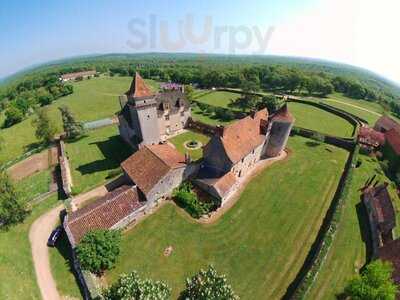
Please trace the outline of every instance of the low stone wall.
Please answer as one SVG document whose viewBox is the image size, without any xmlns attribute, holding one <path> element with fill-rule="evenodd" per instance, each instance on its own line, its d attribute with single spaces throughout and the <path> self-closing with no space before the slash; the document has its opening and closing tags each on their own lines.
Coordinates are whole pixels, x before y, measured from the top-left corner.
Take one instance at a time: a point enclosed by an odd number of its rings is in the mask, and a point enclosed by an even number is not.
<svg viewBox="0 0 400 300">
<path fill-rule="evenodd" d="M 72 191 L 72 186 L 73 186 L 71 173 L 68 158 L 66 154 L 64 141 L 60 139 L 59 142 L 59 160 L 61 175 L 62 185 L 64 192 L 68 198 L 71 195 Z"/>
<path fill-rule="evenodd" d="M 203 123 L 199 121 L 196 121 L 191 118 L 189 118 L 187 124 L 187 128 L 192 130 L 197 131 L 206 135 L 211 135 L 211 136 L 215 134 L 217 130 L 217 127 Z"/>
</svg>

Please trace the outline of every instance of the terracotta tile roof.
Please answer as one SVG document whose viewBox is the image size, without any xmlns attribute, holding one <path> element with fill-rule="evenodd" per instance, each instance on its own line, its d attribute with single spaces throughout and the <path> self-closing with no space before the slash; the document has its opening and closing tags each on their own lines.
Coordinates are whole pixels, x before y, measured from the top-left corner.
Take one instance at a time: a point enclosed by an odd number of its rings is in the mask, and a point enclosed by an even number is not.
<svg viewBox="0 0 400 300">
<path fill-rule="evenodd" d="M 400 132 L 398 131 L 394 128 L 391 129 L 385 133 L 386 142 L 388 143 L 397 155 L 400 155 Z"/>
<path fill-rule="evenodd" d="M 393 119 L 387 116 L 381 116 L 377 121 L 375 124 L 374 129 L 380 131 L 380 128 L 384 128 L 386 132 L 394 128 L 396 128 L 399 132 L 400 130 L 400 124 L 399 124 Z"/>
<path fill-rule="evenodd" d="M 159 145 L 145 146 L 135 153 L 121 164 L 122 168 L 131 179 L 139 188 L 145 195 L 172 169 L 173 169 L 185 166 L 185 156 L 177 151 L 177 150 L 166 144 Z"/>
<path fill-rule="evenodd" d="M 66 230 L 69 231 L 72 236 L 73 240 L 72 242 L 76 245 L 88 231 L 99 229 L 109 229 L 120 221 L 140 208 L 144 205 L 140 200 L 136 187 L 128 186 L 123 186 L 107 194 L 107 195 L 68 215 L 68 218 L 66 224 Z"/>
<path fill-rule="evenodd" d="M 394 209 L 393 204 L 391 198 L 387 189 L 387 184 L 382 184 L 375 187 L 370 188 L 365 192 L 369 194 L 369 198 L 372 203 L 374 210 L 376 214 L 378 226 L 381 231 L 382 232 L 386 233 L 393 229 L 396 225 L 396 218 Z"/>
<path fill-rule="evenodd" d="M 381 132 L 375 130 L 371 128 L 366 126 L 362 126 L 359 130 L 358 136 L 358 140 L 363 143 L 379 146 L 380 145 L 384 145 L 385 141 L 385 134 Z"/>
<path fill-rule="evenodd" d="M 81 71 L 83 72 L 78 72 L 65 74 L 61 75 L 61 78 L 64 79 L 72 79 L 85 76 L 91 76 L 96 74 L 96 71 Z"/>
<path fill-rule="evenodd" d="M 232 187 L 236 182 L 236 178 L 234 174 L 231 172 L 229 172 L 218 178 L 213 178 L 207 177 L 206 173 L 199 176 L 201 177 L 196 180 L 208 186 L 215 188 L 215 189 L 220 197 L 223 198 L 228 194 Z"/>
<path fill-rule="evenodd" d="M 393 266 L 394 270 L 392 274 L 392 277 L 395 283 L 398 285 L 400 284 L 400 239 L 395 240 L 387 242 L 386 244 L 378 249 L 378 256 L 381 260 L 391 262 Z M 397 298 L 398 300 L 399 298 L 399 294 Z"/>
<path fill-rule="evenodd" d="M 286 122 L 293 123 L 295 120 L 293 116 L 289 111 L 286 102 L 278 111 L 271 116 L 271 119 L 274 121 L 281 121 Z"/>
<path fill-rule="evenodd" d="M 220 137 L 222 143 L 224 147 L 226 153 L 231 161 L 235 163 L 239 161 L 248 154 L 254 149 L 265 141 L 265 136 L 261 134 L 260 127 L 261 120 L 268 120 L 268 111 L 265 109 L 259 111 L 253 116 L 248 116 L 229 125 L 225 127 L 221 130 Z"/>
<path fill-rule="evenodd" d="M 154 96 L 154 94 L 148 86 L 147 86 L 145 82 L 139 74 L 137 71 L 134 78 L 132 81 L 131 86 L 128 92 L 127 91 L 128 96 L 130 96 L 136 98 L 145 97 L 149 97 Z"/>
</svg>

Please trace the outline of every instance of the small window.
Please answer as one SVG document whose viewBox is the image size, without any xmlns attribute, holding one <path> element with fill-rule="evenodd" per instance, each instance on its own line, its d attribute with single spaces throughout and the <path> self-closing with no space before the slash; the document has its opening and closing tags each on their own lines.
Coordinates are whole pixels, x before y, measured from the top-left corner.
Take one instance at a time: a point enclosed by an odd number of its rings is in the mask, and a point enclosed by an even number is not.
<svg viewBox="0 0 400 300">
<path fill-rule="evenodd" d="M 165 116 L 165 120 L 168 120 L 166 121 L 170 120 L 170 116 L 168 114 L 166 115 Z"/>
</svg>

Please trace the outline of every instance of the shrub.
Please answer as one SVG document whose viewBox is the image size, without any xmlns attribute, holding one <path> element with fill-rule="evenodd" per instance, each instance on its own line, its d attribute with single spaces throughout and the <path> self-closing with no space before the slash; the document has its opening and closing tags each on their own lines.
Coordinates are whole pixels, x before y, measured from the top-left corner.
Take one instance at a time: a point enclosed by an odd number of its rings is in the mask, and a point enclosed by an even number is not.
<svg viewBox="0 0 400 300">
<path fill-rule="evenodd" d="M 111 269 L 113 267 L 120 252 L 121 235 L 120 231 L 110 230 L 95 230 L 87 233 L 76 248 L 77 255 L 82 267 L 82 269 L 87 270 L 93 273 L 100 274 L 105 270 Z"/>
<path fill-rule="evenodd" d="M 67 106 L 61 106 L 63 107 L 59 107 L 60 113 L 61 112 L 63 124 L 63 128 L 66 134 L 67 138 L 72 139 L 77 138 L 81 136 L 85 133 L 84 127 L 82 122 L 78 122 L 75 118 L 72 113 Z"/>
<path fill-rule="evenodd" d="M 325 137 L 324 135 L 317 132 L 314 132 L 311 137 L 311 139 L 315 140 L 316 141 L 321 142 L 321 143 L 325 141 Z"/>
<path fill-rule="evenodd" d="M 171 294 L 171 290 L 166 283 L 158 281 L 153 281 L 150 279 L 141 279 L 135 270 L 131 273 L 126 275 L 126 274 L 121 275 L 117 282 L 113 284 L 110 288 L 104 291 L 103 295 L 105 300 L 135 299 L 136 300 L 164 300 L 169 298 Z"/>
<path fill-rule="evenodd" d="M 204 203 L 199 200 L 190 183 L 183 183 L 182 185 L 174 190 L 173 195 L 175 201 L 179 206 L 183 208 L 193 217 L 197 219 L 204 215 L 208 213 L 215 208 L 216 203 Z"/>
<path fill-rule="evenodd" d="M 4 127 L 10 127 L 16 124 L 21 122 L 23 120 L 24 116 L 23 112 L 19 109 L 16 107 L 12 106 L 5 111 L 5 116 Z"/>
<path fill-rule="evenodd" d="M 193 300 L 218 300 L 220 299 L 229 300 L 240 299 L 234 292 L 232 288 L 228 283 L 225 275 L 219 275 L 216 271 L 213 266 L 209 266 L 207 270 L 201 270 L 195 275 L 191 278 L 186 278 L 186 287 L 182 294 L 182 299 Z"/>
</svg>

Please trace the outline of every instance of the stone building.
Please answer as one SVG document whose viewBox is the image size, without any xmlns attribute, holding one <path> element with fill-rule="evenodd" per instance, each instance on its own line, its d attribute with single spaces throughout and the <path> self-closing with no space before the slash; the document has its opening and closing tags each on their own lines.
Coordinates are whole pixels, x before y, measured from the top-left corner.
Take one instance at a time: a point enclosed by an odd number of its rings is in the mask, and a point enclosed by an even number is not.
<svg viewBox="0 0 400 300">
<path fill-rule="evenodd" d="M 138 190 L 141 192 L 148 203 L 152 203 L 159 199 L 163 199 L 171 194 L 174 188 L 178 187 L 181 183 L 194 173 L 196 166 L 187 164 L 187 158 L 169 145 L 164 144 L 158 145 L 146 145 L 144 146 L 121 164 L 123 170 L 128 181 L 137 186 Z"/>
<path fill-rule="evenodd" d="M 376 255 L 378 248 L 388 242 L 393 240 L 393 230 L 396 225 L 396 216 L 391 198 L 387 188 L 387 183 L 375 186 L 369 186 L 363 191 L 362 200 L 366 209 L 368 217 L 371 234 L 373 253 Z"/>
<path fill-rule="evenodd" d="M 203 161 L 196 182 L 198 186 L 208 192 L 215 197 L 224 200 L 235 190 L 238 179 L 247 174 L 254 166 L 260 160 L 278 156 L 284 150 L 294 122 L 294 119 L 288 110 L 285 104 L 281 109 L 269 117 L 267 109 L 261 110 L 236 122 L 225 127 L 218 127 L 217 133 L 212 137 L 210 141 L 203 149 Z"/>
<path fill-rule="evenodd" d="M 384 261 L 390 262 L 392 264 L 393 268 L 392 278 L 395 284 L 399 287 L 400 287 L 400 239 L 397 239 L 393 241 L 390 241 L 378 249 L 378 258 Z M 397 294 L 396 299 L 399 300 L 400 298 L 400 289 Z"/>
<path fill-rule="evenodd" d="M 385 134 L 381 132 L 367 126 L 361 126 L 358 133 L 357 138 L 357 140 L 361 147 L 369 152 L 375 151 L 385 145 Z"/>
<path fill-rule="evenodd" d="M 121 112 L 119 114 L 119 129 L 121 137 L 136 150 L 143 145 L 154 145 L 166 140 L 170 136 L 176 134 L 185 127 L 191 114 L 190 106 L 183 91 L 183 88 L 168 88 L 167 86 L 158 94 L 153 93 L 137 72 L 130 86 L 130 90 L 120 97 Z"/>
<path fill-rule="evenodd" d="M 60 81 L 65 82 L 73 80 L 76 80 L 77 78 L 81 78 L 85 79 L 90 78 L 96 75 L 96 71 L 81 71 L 83 72 L 78 72 L 65 74 L 61 75 L 60 80 Z"/>
</svg>

